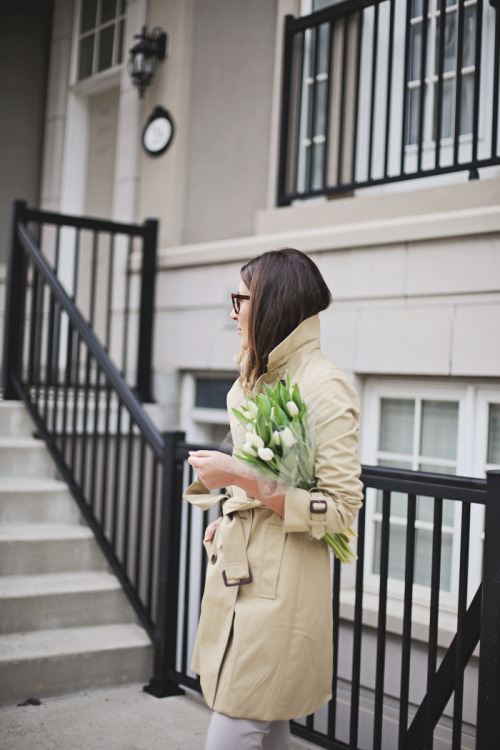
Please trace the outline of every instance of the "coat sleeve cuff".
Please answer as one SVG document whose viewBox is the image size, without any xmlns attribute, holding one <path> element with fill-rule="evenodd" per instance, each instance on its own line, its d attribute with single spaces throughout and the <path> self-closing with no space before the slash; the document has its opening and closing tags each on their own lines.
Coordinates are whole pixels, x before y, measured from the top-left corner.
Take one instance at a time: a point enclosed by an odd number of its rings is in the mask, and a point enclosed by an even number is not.
<svg viewBox="0 0 500 750">
<path fill-rule="evenodd" d="M 315 498 L 315 493 L 311 493 L 303 489 L 291 487 L 286 490 L 285 497 L 285 507 L 284 524 L 283 528 L 285 532 L 301 532 L 308 531 L 315 539 L 321 539 L 326 532 L 327 514 L 327 502 L 319 492 Z"/>
</svg>

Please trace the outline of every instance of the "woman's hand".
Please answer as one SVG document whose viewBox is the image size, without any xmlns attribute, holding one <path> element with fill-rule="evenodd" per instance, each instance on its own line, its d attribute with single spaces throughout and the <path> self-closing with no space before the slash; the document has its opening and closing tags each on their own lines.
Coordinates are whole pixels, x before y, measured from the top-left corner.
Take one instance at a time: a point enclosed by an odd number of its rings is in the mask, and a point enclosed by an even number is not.
<svg viewBox="0 0 500 750">
<path fill-rule="evenodd" d="M 221 521 L 221 518 L 217 518 L 217 519 L 209 524 L 205 531 L 203 542 L 208 542 L 212 541 L 215 533 Z"/>
<path fill-rule="evenodd" d="M 198 477 L 209 490 L 223 488 L 233 483 L 234 474 L 233 473 L 235 459 L 227 454 L 217 451 L 201 450 L 199 451 L 190 451 L 188 461 L 197 473 Z"/>
</svg>

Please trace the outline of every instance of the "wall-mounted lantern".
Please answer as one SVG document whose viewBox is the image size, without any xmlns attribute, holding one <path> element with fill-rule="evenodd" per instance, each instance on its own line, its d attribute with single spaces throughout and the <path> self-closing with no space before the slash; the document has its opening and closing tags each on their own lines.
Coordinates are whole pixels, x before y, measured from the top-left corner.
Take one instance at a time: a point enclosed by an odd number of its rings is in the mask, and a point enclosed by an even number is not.
<svg viewBox="0 0 500 750">
<path fill-rule="evenodd" d="M 140 34 L 136 34 L 133 38 L 139 40 L 129 51 L 129 56 L 127 64 L 127 70 L 131 78 L 133 84 L 137 89 L 141 99 L 145 91 L 152 82 L 158 61 L 164 59 L 166 55 L 167 39 L 167 34 L 159 27 L 155 27 L 149 34 L 146 26 L 143 26 Z"/>
</svg>

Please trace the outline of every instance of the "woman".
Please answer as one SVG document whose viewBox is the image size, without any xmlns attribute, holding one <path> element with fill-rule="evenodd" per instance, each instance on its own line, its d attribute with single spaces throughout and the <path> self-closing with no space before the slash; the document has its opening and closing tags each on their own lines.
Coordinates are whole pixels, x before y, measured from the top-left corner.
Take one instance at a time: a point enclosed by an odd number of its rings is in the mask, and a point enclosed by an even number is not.
<svg viewBox="0 0 500 750">
<path fill-rule="evenodd" d="M 284 750 L 289 747 L 289 719 L 312 713 L 331 698 L 332 664 L 332 634 L 330 556 L 323 534 L 345 531 L 352 525 L 363 500 L 357 452 L 358 399 L 346 375 L 323 356 L 320 350 L 318 313 L 328 307 L 332 297 L 315 263 L 298 250 L 284 249 L 263 254 L 242 267 L 238 293 L 232 295 L 234 308 L 231 314 L 242 340 L 239 356 L 240 376 L 228 393 L 228 409 L 235 454 L 245 441 L 245 430 L 231 410 L 243 406 L 248 395 L 261 391 L 265 382 L 272 386 L 288 372 L 292 383 L 297 382 L 308 409 L 316 449 L 315 470 L 317 485 L 313 491 L 276 485 L 270 495 L 269 486 L 248 474 L 242 461 L 216 451 L 192 451 L 189 460 L 199 478 L 185 493 L 188 500 L 204 508 L 222 499 L 222 517 L 208 526 L 203 540 L 210 557 L 192 668 L 200 675 L 205 699 L 214 712 L 208 735 L 207 750 L 274 748 Z M 223 495 L 207 494 L 207 490 L 225 487 Z"/>
</svg>

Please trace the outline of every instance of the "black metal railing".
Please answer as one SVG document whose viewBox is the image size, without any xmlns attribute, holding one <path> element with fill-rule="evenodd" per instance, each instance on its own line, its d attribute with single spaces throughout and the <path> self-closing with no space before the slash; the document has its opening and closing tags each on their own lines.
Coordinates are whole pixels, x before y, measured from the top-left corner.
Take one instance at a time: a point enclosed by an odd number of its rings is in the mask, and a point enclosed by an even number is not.
<svg viewBox="0 0 500 750">
<path fill-rule="evenodd" d="M 498 630 L 500 599 L 500 550 L 497 542 L 500 529 L 500 472 L 489 472 L 488 481 L 364 466 L 362 476 L 366 493 L 381 492 L 382 514 L 382 536 L 376 567 L 379 572 L 378 593 L 368 606 L 365 576 L 365 545 L 367 536 L 365 507 L 359 515 L 357 552 L 359 558 L 354 570 L 335 561 L 333 574 L 334 662 L 333 698 L 327 707 L 306 719 L 292 724 L 293 733 L 323 748 L 362 750 L 414 750 L 433 747 L 442 735 L 454 750 L 471 746 L 484 750 L 496 748 L 500 719 L 495 705 L 498 700 Z M 205 563 L 200 537 L 210 517 L 185 503 L 181 527 L 176 532 L 182 537 L 180 586 L 177 614 L 178 634 L 176 666 L 170 680 L 199 691 L 199 679 L 188 668 L 204 583 Z M 459 582 L 456 603 L 456 628 L 447 649 L 440 644 L 439 625 L 442 591 L 440 586 L 443 502 L 455 502 L 460 509 Z M 415 577 L 417 504 L 424 498 L 431 498 L 434 509 L 431 572 L 425 641 L 412 635 Z M 388 612 L 389 552 L 391 545 L 391 502 L 395 493 L 405 494 L 407 511 L 404 556 L 404 593 L 395 627 L 394 612 Z M 484 579 L 475 592 L 468 589 L 471 531 L 471 510 L 474 506 L 486 508 L 484 543 Z M 186 470 L 185 482 L 193 480 L 191 470 L 185 463 L 191 446 L 180 440 L 174 448 L 176 464 Z M 367 606 L 372 610 L 374 621 L 367 624 Z M 481 656 L 473 655 L 479 643 Z M 473 554 L 477 554 L 478 539 Z"/>
<path fill-rule="evenodd" d="M 178 540 L 170 536 L 169 528 L 177 526 L 176 515 L 180 513 L 180 504 L 172 502 L 172 491 L 178 497 L 182 488 L 172 446 L 176 433 L 161 436 L 144 411 L 136 395 L 128 385 L 55 273 L 19 214 L 21 208 L 17 205 L 14 217 L 8 277 L 3 370 L 4 397 L 22 399 L 40 435 L 45 441 L 61 476 L 67 483 L 80 509 L 154 645 L 155 661 L 150 691 L 158 696 L 178 693 L 177 684 L 164 679 L 171 669 L 170 658 L 175 651 L 176 623 L 170 616 L 170 602 L 176 602 L 179 564 Z M 117 232 L 124 228 L 109 224 L 110 230 Z"/>
<path fill-rule="evenodd" d="M 156 251 L 158 220 L 148 220 L 142 225 L 127 224 L 86 217 L 71 216 L 28 208 L 24 201 L 16 201 L 13 206 L 11 243 L 17 242 L 16 233 L 22 229 L 28 230 L 70 297 L 119 369 L 134 386 L 135 391 L 142 402 L 152 401 L 152 354 Z M 54 378 L 62 359 L 67 331 L 66 326 L 56 327 L 54 301 L 43 300 L 34 284 L 30 300 L 32 316 L 49 316 L 48 337 L 58 336 L 60 352 L 50 342 L 45 349 L 36 339 L 35 328 L 30 330 L 35 338 L 28 343 L 47 382 Z M 12 361 L 19 358 L 20 325 L 19 312 L 21 301 L 18 290 L 24 289 L 33 283 L 25 265 L 18 263 L 9 267 L 16 277 L 8 287 L 16 290 L 8 299 L 6 309 L 7 321 L 3 360 L 8 373 Z M 17 398 L 7 377 L 5 398 Z M 45 359 L 50 350 L 51 359 Z M 38 347 L 37 355 L 32 351 Z"/>
<path fill-rule="evenodd" d="M 366 0 L 345 0 L 303 18 L 285 17 L 279 170 L 278 175 L 278 205 L 286 205 L 297 199 L 348 193 L 358 188 L 465 170 L 471 179 L 478 176 L 478 169 L 500 164 L 499 128 L 500 13 L 484 0 Z"/>
<path fill-rule="evenodd" d="M 500 472 L 489 472 L 487 481 L 364 466 L 362 475 L 367 501 L 358 519 L 357 566 L 341 566 L 337 561 L 333 567 L 334 663 L 333 698 L 328 706 L 293 726 L 293 732 L 323 748 L 359 750 L 437 748 L 438 737 L 447 733 L 452 750 L 474 745 L 480 750 L 496 749 L 500 728 L 500 642 L 498 636 L 500 606 Z M 189 668 L 204 581 L 206 562 L 201 540 L 209 516 L 182 501 L 183 488 L 193 477 L 187 462 L 189 450 L 201 446 L 186 444 L 183 433 L 171 432 L 160 435 L 47 261 L 25 224 L 15 222 L 7 294 L 11 304 L 8 323 L 19 338 L 17 353 L 4 362 L 4 381 L 24 403 L 93 532 L 154 644 L 154 671 L 147 690 L 158 697 L 179 694 L 183 686 L 199 690 L 199 681 Z M 440 615 L 442 611 L 441 561 L 443 545 L 443 503 L 454 503 L 461 518 L 456 563 L 459 568 L 455 633 L 449 646 L 440 642 Z M 428 498 L 433 507 L 431 566 L 425 637 L 415 635 L 417 510 L 421 498 Z M 400 612 L 389 611 L 390 553 L 394 538 L 391 510 L 396 494 L 400 517 L 402 496 L 406 498 L 403 587 Z M 483 575 L 477 590 L 471 591 L 468 572 L 472 554 L 478 556 L 478 530 L 471 527 L 471 512 L 474 507 L 484 508 Z M 376 498 L 380 512 L 380 543 L 367 561 L 367 508 Z M 378 573 L 377 594 L 369 594 L 365 574 L 368 564 Z"/>
</svg>

